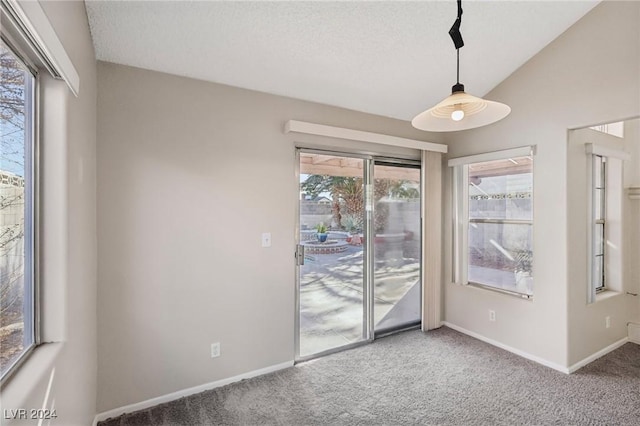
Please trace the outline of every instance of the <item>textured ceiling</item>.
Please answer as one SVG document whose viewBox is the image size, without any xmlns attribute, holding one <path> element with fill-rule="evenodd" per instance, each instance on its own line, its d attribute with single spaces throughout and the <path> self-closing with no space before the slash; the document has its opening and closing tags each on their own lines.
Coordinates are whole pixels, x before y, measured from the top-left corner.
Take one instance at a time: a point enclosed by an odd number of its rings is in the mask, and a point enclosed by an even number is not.
<svg viewBox="0 0 640 426">
<path fill-rule="evenodd" d="M 87 10 L 97 58 L 101 60 L 205 80 L 407 120 L 446 97 L 455 81 L 455 50 L 448 34 L 457 12 L 456 1 L 380 2 L 293 2 L 100 1 L 86 0 Z M 461 80 L 469 93 L 482 97 L 594 7 L 598 1 L 465 1 L 461 31 L 466 45 L 461 50 Z"/>
</svg>

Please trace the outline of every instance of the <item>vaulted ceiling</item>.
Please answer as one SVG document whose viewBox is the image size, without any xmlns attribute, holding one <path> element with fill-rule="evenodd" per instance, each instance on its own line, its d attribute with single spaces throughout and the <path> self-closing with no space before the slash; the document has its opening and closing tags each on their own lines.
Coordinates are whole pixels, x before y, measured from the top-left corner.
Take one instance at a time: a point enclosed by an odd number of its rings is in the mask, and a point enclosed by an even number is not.
<svg viewBox="0 0 640 426">
<path fill-rule="evenodd" d="M 86 5 L 97 59 L 306 100 L 407 120 L 448 95 L 455 80 L 455 50 L 447 32 L 456 18 L 456 1 L 374 2 L 353 1 L 341 2 L 315 1 L 256 2 L 186 1 L 102 1 L 86 0 Z M 461 50 L 461 80 L 469 93 L 482 97 L 593 8 L 599 1 L 467 1 L 463 2 L 462 34 L 466 44 Z"/>
</svg>

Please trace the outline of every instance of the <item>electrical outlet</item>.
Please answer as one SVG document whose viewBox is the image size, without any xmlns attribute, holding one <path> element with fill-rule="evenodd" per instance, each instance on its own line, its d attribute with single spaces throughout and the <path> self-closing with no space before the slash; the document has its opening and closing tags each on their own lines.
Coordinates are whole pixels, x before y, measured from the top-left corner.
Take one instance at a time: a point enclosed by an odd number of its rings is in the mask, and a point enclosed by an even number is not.
<svg viewBox="0 0 640 426">
<path fill-rule="evenodd" d="M 489 310 L 489 321 L 494 322 L 496 321 L 496 312 L 493 310 Z"/>
<path fill-rule="evenodd" d="M 610 328 L 611 326 L 611 320 L 610 316 L 606 316 L 605 319 L 605 326 L 606 328 Z"/>
<path fill-rule="evenodd" d="M 215 358 L 220 356 L 221 351 L 220 350 L 220 343 L 218 342 L 211 344 L 211 358 Z"/>
</svg>

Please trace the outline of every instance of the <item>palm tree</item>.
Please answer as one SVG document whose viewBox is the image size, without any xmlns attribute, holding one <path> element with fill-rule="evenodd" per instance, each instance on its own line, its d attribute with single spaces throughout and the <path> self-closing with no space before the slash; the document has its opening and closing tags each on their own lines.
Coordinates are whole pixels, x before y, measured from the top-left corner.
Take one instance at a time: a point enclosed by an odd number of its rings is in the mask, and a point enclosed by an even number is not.
<svg viewBox="0 0 640 426">
<path fill-rule="evenodd" d="M 338 227 L 342 227 L 342 210 L 341 203 L 345 205 L 346 213 L 353 214 L 362 213 L 362 208 L 357 207 L 362 204 L 363 187 L 361 178 L 323 175 L 309 175 L 301 185 L 301 190 L 307 194 L 314 198 L 323 193 L 327 192 L 331 195 L 332 201 L 332 209 L 335 221 Z"/>
<path fill-rule="evenodd" d="M 352 177 L 321 175 L 309 175 L 301 185 L 301 190 L 307 194 L 314 198 L 324 192 L 328 192 L 331 196 L 333 202 L 332 207 L 335 222 L 338 227 L 342 228 L 342 216 L 343 212 L 356 217 L 363 218 L 364 214 L 364 190 L 363 179 L 358 177 Z M 384 179 L 375 179 L 374 184 L 374 203 L 376 203 L 382 198 L 388 194 L 391 186 L 391 181 Z M 376 214 L 375 220 L 376 230 L 385 223 L 387 211 L 381 209 Z"/>
</svg>

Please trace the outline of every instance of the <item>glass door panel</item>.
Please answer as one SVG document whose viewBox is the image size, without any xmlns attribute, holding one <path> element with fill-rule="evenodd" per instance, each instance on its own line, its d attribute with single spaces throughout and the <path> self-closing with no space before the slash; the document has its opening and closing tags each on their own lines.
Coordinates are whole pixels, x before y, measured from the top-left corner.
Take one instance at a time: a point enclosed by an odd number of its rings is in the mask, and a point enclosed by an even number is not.
<svg viewBox="0 0 640 426">
<path fill-rule="evenodd" d="M 365 274 L 365 230 L 366 226 L 365 197 L 365 182 L 367 163 L 365 159 L 303 151 L 299 151 L 299 219 L 297 261 L 298 267 L 298 290 L 297 359 L 306 358 L 369 339 L 369 330 L 366 313 L 367 293 Z"/>
<path fill-rule="evenodd" d="M 419 324 L 421 320 L 421 287 L 420 283 L 421 263 L 420 172 L 419 166 L 398 165 L 376 162 L 374 168 L 374 239 L 374 328 L 376 334 Z"/>
</svg>

